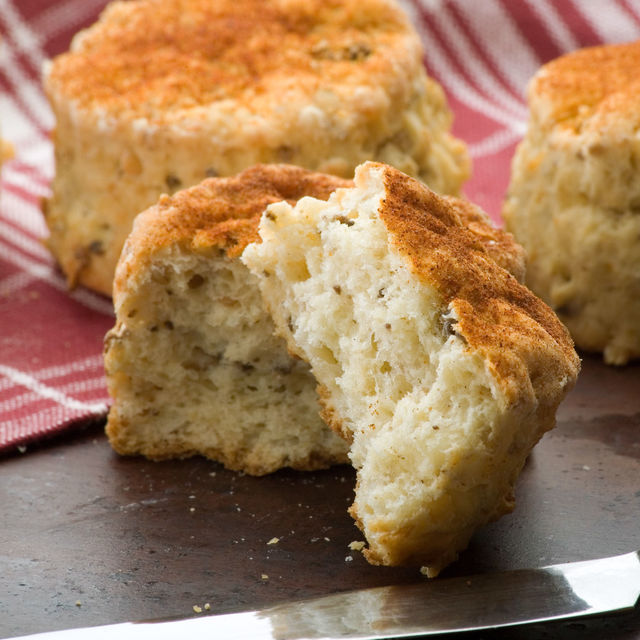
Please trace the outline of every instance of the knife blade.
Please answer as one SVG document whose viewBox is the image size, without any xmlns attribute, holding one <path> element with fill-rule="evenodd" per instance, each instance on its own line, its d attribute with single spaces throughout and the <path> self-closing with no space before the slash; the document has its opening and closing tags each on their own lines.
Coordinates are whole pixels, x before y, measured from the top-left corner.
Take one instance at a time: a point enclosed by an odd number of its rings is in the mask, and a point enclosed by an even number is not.
<svg viewBox="0 0 640 640">
<path fill-rule="evenodd" d="M 333 640 L 337 639 L 380 640 L 489 629 L 629 610 L 635 607 L 640 596 L 640 550 L 619 556 L 525 569 L 432 580 L 410 585 L 380 587 L 341 593 L 279 605 L 264 610 L 173 620 L 127 623 L 22 636 L 40 640 L 72 640 L 76 638 L 95 640 L 162 640 L 181 636 L 194 640 L 215 638 L 219 640 Z"/>
</svg>

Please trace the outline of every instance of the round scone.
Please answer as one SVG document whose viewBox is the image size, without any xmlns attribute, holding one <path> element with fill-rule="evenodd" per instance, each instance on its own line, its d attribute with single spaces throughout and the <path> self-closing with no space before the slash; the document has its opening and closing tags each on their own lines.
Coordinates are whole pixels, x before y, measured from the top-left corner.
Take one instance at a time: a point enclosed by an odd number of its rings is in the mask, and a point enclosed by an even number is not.
<svg viewBox="0 0 640 640">
<path fill-rule="evenodd" d="M 640 185 L 638 178 L 640 110 L 638 104 L 640 97 L 640 41 L 632 44 L 604 46 L 580 50 L 557 59 L 542 67 L 529 84 L 530 119 L 526 136 L 518 148 L 513 161 L 511 181 L 503 212 L 507 227 L 528 252 L 527 284 L 552 307 L 571 332 L 577 346 L 589 351 L 603 352 L 605 362 L 620 365 L 640 356 Z"/>
<path fill-rule="evenodd" d="M 305 197 L 294 207 L 284 203 L 269 206 L 260 221 L 261 242 L 248 245 L 241 258 L 256 276 L 279 333 L 286 338 L 290 349 L 309 362 L 320 385 L 324 416 L 331 426 L 351 440 L 350 457 L 358 473 L 351 513 L 367 538 L 366 558 L 374 564 L 424 564 L 429 575 L 435 575 L 465 548 L 475 528 L 512 510 L 514 484 L 529 452 L 544 432 L 554 425 L 557 406 L 576 379 L 580 364 L 569 335 L 550 308 L 517 281 L 488 250 L 482 235 L 464 224 L 455 205 L 399 171 L 378 163 L 366 163 L 356 171 L 355 187 L 337 190 L 327 202 Z"/>
<path fill-rule="evenodd" d="M 356 165 L 368 159 L 385 161 L 422 180 L 439 192 L 455 194 L 470 170 L 465 146 L 450 135 L 451 116 L 441 87 L 426 75 L 418 36 L 394 0 L 141 0 L 112 3 L 94 26 L 76 36 L 69 52 L 56 58 L 45 73 L 45 87 L 57 120 L 55 135 L 56 174 L 52 198 L 43 206 L 51 236 L 47 243 L 72 285 L 78 282 L 110 296 L 115 265 L 135 215 L 155 202 L 159 196 L 198 183 L 207 176 L 229 176 L 257 163 L 287 163 L 350 178 Z"/>
<path fill-rule="evenodd" d="M 274 327 L 262 303 L 256 279 L 238 259 L 247 243 L 256 239 L 259 216 L 268 203 L 285 200 L 294 202 L 305 194 L 325 199 L 337 187 L 348 185 L 348 181 L 287 166 L 256 166 L 232 178 L 212 178 L 172 196 L 162 196 L 157 204 L 138 216 L 115 273 L 114 298 L 117 322 L 105 339 L 105 365 L 112 402 L 106 430 L 113 447 L 122 454 L 141 454 L 155 459 L 202 454 L 234 469 L 258 476 L 286 466 L 299 469 L 315 469 L 347 461 L 347 444 L 320 420 L 315 381 L 306 363 L 289 355 L 284 340 L 273 335 Z"/>
</svg>

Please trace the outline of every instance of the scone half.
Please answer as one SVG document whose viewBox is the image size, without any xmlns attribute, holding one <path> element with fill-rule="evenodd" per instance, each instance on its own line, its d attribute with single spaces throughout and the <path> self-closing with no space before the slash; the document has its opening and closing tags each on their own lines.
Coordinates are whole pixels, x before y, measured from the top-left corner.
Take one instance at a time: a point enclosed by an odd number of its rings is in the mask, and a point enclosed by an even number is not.
<svg viewBox="0 0 640 640">
<path fill-rule="evenodd" d="M 569 335 L 554 313 L 500 264 L 510 265 L 510 237 L 500 232 L 506 256 L 478 228 L 464 223 L 459 211 L 467 206 L 438 196 L 423 185 L 389 166 L 367 162 L 356 171 L 355 188 L 340 189 L 325 202 L 305 197 L 293 207 L 285 203 L 270 205 L 260 220 L 260 243 L 250 243 L 241 257 L 256 276 L 278 330 L 293 352 L 308 361 L 321 387 L 325 420 L 351 441 L 350 457 L 358 473 L 352 514 L 369 542 L 365 554 L 369 562 L 387 565 L 420 564 L 434 576 L 463 550 L 477 527 L 512 510 L 514 484 L 531 449 L 545 431 L 554 426 L 556 408 L 577 377 L 579 362 Z"/>
<path fill-rule="evenodd" d="M 283 200 L 294 202 L 305 194 L 326 199 L 332 191 L 349 183 L 344 180 L 283 165 L 256 166 L 232 178 L 215 178 L 161 200 L 137 218 L 118 265 L 114 295 L 116 325 L 105 338 L 105 364 L 109 390 L 113 400 L 106 429 L 112 446 L 122 454 L 141 454 L 154 459 L 203 455 L 223 463 L 226 467 L 258 476 L 280 468 L 315 469 L 346 461 L 347 445 L 320 420 L 314 379 L 306 363 L 289 355 L 284 340 L 274 336 L 274 326 L 263 306 L 256 279 L 238 259 L 247 243 L 256 239 L 259 216 L 267 204 Z"/>
</svg>

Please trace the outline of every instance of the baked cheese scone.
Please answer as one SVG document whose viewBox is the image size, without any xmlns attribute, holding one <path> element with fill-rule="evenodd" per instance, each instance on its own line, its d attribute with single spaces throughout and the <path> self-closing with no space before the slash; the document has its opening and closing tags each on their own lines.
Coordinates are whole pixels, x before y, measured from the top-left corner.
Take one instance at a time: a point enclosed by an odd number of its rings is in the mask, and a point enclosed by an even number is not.
<svg viewBox="0 0 640 640">
<path fill-rule="evenodd" d="M 640 86 L 640 42 L 630 44 L 604 46 L 579 50 L 551 62 L 541 68 L 529 85 L 530 119 L 526 136 L 518 148 L 513 162 L 511 181 L 503 212 L 507 227 L 525 247 L 528 255 L 527 284 L 553 308 L 570 331 L 578 347 L 603 354 L 606 363 L 620 365 L 640 356 L 640 181 L 638 177 L 640 146 L 638 142 Z"/>
<path fill-rule="evenodd" d="M 554 426 L 556 408 L 575 380 L 580 365 L 568 333 L 552 311 L 501 265 L 511 261 L 497 259 L 495 245 L 462 221 L 457 205 L 395 169 L 378 163 L 367 163 L 357 169 L 354 188 L 338 189 L 327 202 L 303 197 L 294 207 L 286 203 L 270 205 L 262 216 L 259 230 L 261 242 L 249 244 L 241 257 L 260 282 L 260 287 L 279 334 L 287 340 L 290 350 L 308 362 L 320 386 L 324 419 L 351 441 L 350 458 L 357 471 L 357 484 L 351 512 L 369 544 L 364 553 L 371 563 L 389 565 L 414 564 L 427 566 L 428 575 L 435 575 L 464 549 L 475 529 L 513 509 L 513 487 L 529 452 L 544 432 Z"/>
<path fill-rule="evenodd" d="M 451 117 L 441 86 L 425 75 L 419 38 L 395 0 L 141 0 L 111 3 L 95 25 L 76 36 L 69 52 L 57 57 L 45 72 L 44 84 L 58 123 L 54 136 L 56 167 L 52 198 L 44 206 L 50 236 L 48 244 L 71 284 L 80 283 L 110 296 L 116 262 L 135 215 L 154 203 L 160 195 L 199 183 L 204 177 L 232 175 L 255 163 L 287 163 L 350 178 L 356 165 L 368 159 L 383 160 L 422 180 L 438 191 L 456 194 L 470 170 L 465 146 L 450 135 Z"/>
<path fill-rule="evenodd" d="M 274 325 L 262 305 L 257 280 L 238 259 L 247 243 L 256 239 L 259 216 L 268 203 L 284 200 L 294 202 L 305 194 L 326 199 L 333 190 L 350 183 L 342 179 L 279 164 L 250 168 L 234 178 L 212 178 L 171 197 L 164 195 L 157 204 L 138 216 L 117 268 L 114 291 L 116 324 L 105 339 L 105 363 L 108 384 L 113 400 L 106 429 L 112 446 L 122 454 L 141 454 L 155 459 L 202 454 L 231 468 L 259 476 L 283 467 L 313 469 L 347 461 L 347 444 L 320 420 L 315 381 L 306 363 L 289 355 L 284 340 L 274 336 Z"/>
</svg>

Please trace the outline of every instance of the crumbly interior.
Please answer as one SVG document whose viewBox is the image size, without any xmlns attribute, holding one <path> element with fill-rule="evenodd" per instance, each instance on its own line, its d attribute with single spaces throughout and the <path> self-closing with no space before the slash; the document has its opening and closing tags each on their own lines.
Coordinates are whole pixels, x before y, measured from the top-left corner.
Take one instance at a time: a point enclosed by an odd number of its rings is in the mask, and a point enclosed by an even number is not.
<svg viewBox="0 0 640 640">
<path fill-rule="evenodd" d="M 390 564 L 421 563 L 434 576 L 465 547 L 475 528 L 511 508 L 511 489 L 532 442 L 524 444 L 518 409 L 508 404 L 479 353 L 471 350 L 455 329 L 456 320 L 436 289 L 414 275 L 376 212 L 385 189 L 373 170 L 356 176 L 356 189 L 339 190 L 326 202 L 304 197 L 294 208 L 284 203 L 271 205 L 263 216 L 260 229 L 262 243 L 249 245 L 241 258 L 260 279 L 260 286 L 280 334 L 287 338 L 290 348 L 307 360 L 322 388 L 325 418 L 352 441 L 350 456 L 357 471 L 357 489 L 351 512 L 368 540 L 367 558 L 373 563 Z"/>
<path fill-rule="evenodd" d="M 256 282 L 244 265 L 214 247 L 197 253 L 174 245 L 159 252 L 119 301 L 116 327 L 107 335 L 105 362 L 111 395 L 116 399 L 109 415 L 107 431 L 114 448 L 124 454 L 143 454 L 151 458 L 187 456 L 198 453 L 220 461 L 230 468 L 261 476 L 284 466 L 305 469 L 319 468 L 346 461 L 346 444 L 320 420 L 314 380 L 307 364 L 288 355 L 284 341 L 274 336 L 272 322 L 264 310 Z"/>
<path fill-rule="evenodd" d="M 605 363 L 620 365 L 640 356 L 640 255 L 638 240 L 640 236 L 640 182 L 636 179 L 640 153 L 634 136 L 624 131 L 600 131 L 596 134 L 586 126 L 583 133 L 559 126 L 553 130 L 543 118 L 546 103 L 532 105 L 533 115 L 528 134 L 517 150 L 512 167 L 511 183 L 503 211 L 506 226 L 527 251 L 527 285 L 552 307 L 569 330 L 578 347 L 590 351 L 603 352 Z"/>
</svg>

